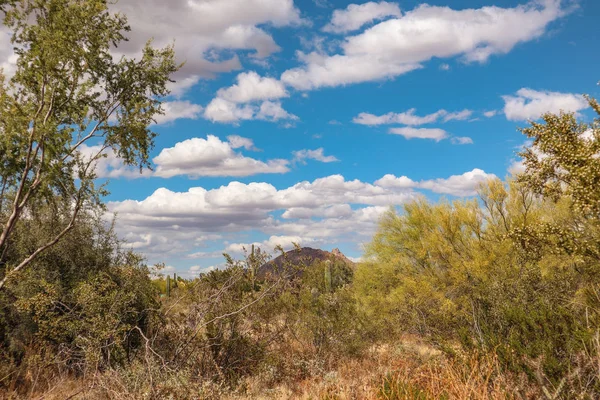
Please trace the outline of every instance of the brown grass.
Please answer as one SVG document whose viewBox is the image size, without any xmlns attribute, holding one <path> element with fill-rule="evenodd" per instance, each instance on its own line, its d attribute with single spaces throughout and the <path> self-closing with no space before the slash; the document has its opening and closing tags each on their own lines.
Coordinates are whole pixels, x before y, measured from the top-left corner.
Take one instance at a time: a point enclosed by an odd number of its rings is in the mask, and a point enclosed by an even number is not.
<svg viewBox="0 0 600 400">
<path fill-rule="evenodd" d="M 539 398 L 535 392 L 528 393 L 528 389 L 517 384 L 518 380 L 508 378 L 500 373 L 496 359 L 492 356 L 471 357 L 464 356 L 459 359 L 449 359 L 433 348 L 414 338 L 406 338 L 400 344 L 378 346 L 371 349 L 365 357 L 359 360 L 353 359 L 341 360 L 335 369 L 297 382 L 285 382 L 274 387 L 266 387 L 260 376 L 248 378 L 243 386 L 244 392 L 228 395 L 225 399 L 291 399 L 306 400 L 310 399 L 337 400 L 356 399 L 417 400 L 442 399 L 503 400 L 521 398 Z"/>
<path fill-rule="evenodd" d="M 140 370 L 132 370 L 125 374 L 113 370 L 89 379 L 84 382 L 65 379 L 58 381 L 50 391 L 29 395 L 30 399 L 50 400 L 67 399 L 89 400 L 96 399 L 212 399 L 238 400 L 249 399 L 348 400 L 352 399 L 379 400 L 409 400 L 458 399 L 487 400 L 530 399 L 541 398 L 540 393 L 528 388 L 517 379 L 501 374 L 496 359 L 492 356 L 458 356 L 450 358 L 414 337 L 405 337 L 400 343 L 374 346 L 360 359 L 341 359 L 331 365 L 329 370 L 323 370 L 323 364 L 315 361 L 314 367 L 305 379 L 295 379 L 291 376 L 283 377 L 276 384 L 267 371 L 242 380 L 236 388 L 228 388 L 212 382 L 197 382 L 183 370 L 180 374 L 170 376 L 159 382 L 154 391 L 150 392 L 143 366 L 138 366 Z M 170 388 L 161 392 L 162 386 Z"/>
</svg>

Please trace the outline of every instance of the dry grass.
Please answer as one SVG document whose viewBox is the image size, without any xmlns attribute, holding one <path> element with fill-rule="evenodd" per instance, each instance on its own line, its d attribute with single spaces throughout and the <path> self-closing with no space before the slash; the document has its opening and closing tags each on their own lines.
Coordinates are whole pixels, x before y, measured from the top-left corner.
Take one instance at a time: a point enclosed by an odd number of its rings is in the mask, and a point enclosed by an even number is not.
<svg viewBox="0 0 600 400">
<path fill-rule="evenodd" d="M 495 357 L 466 357 L 459 360 L 448 359 L 435 349 L 414 338 L 406 338 L 400 344 L 378 346 L 371 349 L 365 357 L 359 360 L 341 360 L 334 370 L 296 382 L 285 382 L 274 387 L 266 387 L 260 376 L 248 378 L 243 386 L 244 393 L 230 395 L 224 398 L 232 400 L 251 399 L 295 399 L 302 400 L 315 399 L 332 400 L 369 399 L 403 400 L 456 399 L 488 400 L 522 398 L 539 398 L 536 393 L 528 393 L 526 388 L 515 384 L 516 381 L 501 375 Z"/>
<path fill-rule="evenodd" d="M 461 399 L 484 400 L 531 399 L 540 398 L 540 394 L 518 384 L 519 379 L 512 379 L 500 373 L 494 356 L 467 356 L 451 359 L 414 337 L 405 337 L 399 344 L 374 346 L 360 359 L 342 359 L 331 365 L 330 370 L 324 371 L 322 363 L 315 362 L 315 367 L 305 379 L 282 377 L 276 384 L 266 371 L 245 379 L 234 389 L 209 382 L 197 382 L 183 370 L 180 374 L 172 375 L 159 382 L 154 391 L 150 393 L 143 366 L 126 374 L 110 371 L 87 381 L 85 386 L 83 382 L 62 380 L 48 392 L 33 394 L 28 398 L 41 400 L 76 399 L 81 400 L 104 399 L 218 399 L 233 400 L 254 399 L 343 400 L 358 399 L 405 400 Z M 161 392 L 162 386 L 170 388 Z M 136 381 L 132 386 L 131 379 Z"/>
</svg>

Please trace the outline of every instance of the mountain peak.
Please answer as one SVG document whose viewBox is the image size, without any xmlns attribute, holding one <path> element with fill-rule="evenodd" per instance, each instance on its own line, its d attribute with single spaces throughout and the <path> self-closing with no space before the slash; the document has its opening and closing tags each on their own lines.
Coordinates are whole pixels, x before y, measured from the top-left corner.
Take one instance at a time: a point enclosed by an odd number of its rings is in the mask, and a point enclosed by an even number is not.
<svg viewBox="0 0 600 400">
<path fill-rule="evenodd" d="M 301 265 L 308 266 L 317 261 L 332 261 L 339 260 L 353 267 L 356 264 L 349 259 L 337 248 L 333 249 L 331 252 L 320 249 L 316 249 L 308 247 L 302 247 L 302 248 L 290 250 L 259 267 L 259 274 L 264 275 L 272 272 L 282 267 L 286 262 L 293 265 Z"/>
</svg>

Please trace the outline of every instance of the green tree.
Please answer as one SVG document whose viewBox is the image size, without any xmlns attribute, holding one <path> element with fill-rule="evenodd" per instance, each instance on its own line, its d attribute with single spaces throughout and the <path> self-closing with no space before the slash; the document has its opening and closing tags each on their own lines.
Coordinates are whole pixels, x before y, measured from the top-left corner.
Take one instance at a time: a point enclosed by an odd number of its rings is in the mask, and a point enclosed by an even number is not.
<svg viewBox="0 0 600 400">
<path fill-rule="evenodd" d="M 568 202 L 570 223 L 557 224 L 544 221 L 533 229 L 515 232 L 521 239 L 542 241 L 553 246 L 552 251 L 572 256 L 588 274 L 600 275 L 600 270 L 597 266 L 600 259 L 600 183 L 600 106 L 596 100 L 588 97 L 588 102 L 598 116 L 590 123 L 579 122 L 573 113 L 545 114 L 542 122 L 535 122 L 521 131 L 532 141 L 531 145 L 521 153 L 526 173 L 519 175 L 518 180 L 534 193 L 552 201 L 557 204 Z"/>
<path fill-rule="evenodd" d="M 532 122 L 530 126 L 520 130 L 532 141 L 531 145 L 521 153 L 526 171 L 518 178 L 536 193 L 555 200 L 565 196 L 571 199 L 576 210 L 590 218 L 600 219 L 600 191 L 592 189 L 600 185 L 600 111 L 600 105 L 595 99 L 587 97 L 589 104 L 597 114 L 597 118 L 590 123 L 579 122 L 573 113 L 545 114 L 542 122 Z"/>
<path fill-rule="evenodd" d="M 525 374 L 543 390 L 555 387 L 565 399 L 584 392 L 590 398 L 596 398 L 600 389 L 597 372 L 598 354 L 600 280 L 598 276 L 598 261 L 585 249 L 599 246 L 593 219 L 577 210 L 571 195 L 563 194 L 555 198 L 537 195 L 524 182 L 492 180 L 481 187 L 479 200 L 432 203 L 422 200 L 406 204 L 401 215 L 392 210 L 383 217 L 376 235 L 368 247 L 368 261 L 360 265 L 355 275 L 354 290 L 362 310 L 379 328 L 383 335 L 391 333 L 417 333 L 444 349 L 453 351 L 460 342 L 464 349 L 495 353 L 502 367 L 514 373 Z"/>
<path fill-rule="evenodd" d="M 79 213 L 77 222 L 63 239 L 42 254 L 0 293 L 0 378 L 0 399 L 5 394 L 1 391 L 16 383 L 15 390 L 19 392 L 30 385 L 44 387 L 61 371 L 79 375 L 124 365 L 131 360 L 145 343 L 144 336 L 160 324 L 158 292 L 149 278 L 149 272 L 141 257 L 123 249 L 111 225 L 107 225 L 100 208 L 94 213 L 86 210 Z M 56 235 L 52 227 L 68 216 L 62 216 L 50 207 L 39 207 L 34 214 L 20 220 L 13 233 L 11 247 L 5 256 L 7 261 L 23 259 L 33 250 Z M 31 381 L 31 374 L 40 377 Z"/>
<path fill-rule="evenodd" d="M 128 165 L 136 165 L 141 169 L 149 166 L 148 159 L 155 135 L 149 128 L 156 116 L 161 113 L 161 99 L 168 94 L 167 84 L 172 73 L 178 69 L 172 47 L 154 50 L 148 42 L 139 58 L 115 57 L 118 44 L 126 40 L 125 33 L 130 29 L 124 16 L 112 13 L 106 0 L 16 0 L 0 2 L 5 26 L 13 31 L 12 40 L 18 58 L 14 75 L 9 78 L 0 73 L 0 291 L 8 280 L 30 264 L 33 260 L 64 237 L 75 226 L 80 211 L 101 204 L 101 198 L 106 192 L 104 187 L 95 185 L 94 165 L 110 149 Z M 11 237 L 19 220 L 43 204 L 59 208 L 69 216 L 57 225 L 53 236 L 19 260 L 6 260 L 5 256 L 12 245 Z M 87 142 L 95 150 L 92 155 L 84 155 L 82 151 Z"/>
</svg>

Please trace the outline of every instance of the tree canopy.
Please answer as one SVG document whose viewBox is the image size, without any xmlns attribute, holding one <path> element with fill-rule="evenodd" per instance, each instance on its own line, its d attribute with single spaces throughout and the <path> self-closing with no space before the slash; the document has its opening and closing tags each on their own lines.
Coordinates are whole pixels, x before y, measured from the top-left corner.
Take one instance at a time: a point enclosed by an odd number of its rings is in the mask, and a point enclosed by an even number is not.
<svg viewBox="0 0 600 400">
<path fill-rule="evenodd" d="M 156 134 L 149 129 L 156 116 L 161 113 L 161 99 L 168 94 L 167 84 L 172 73 L 178 69 L 172 47 L 154 49 L 149 41 L 137 58 L 119 56 L 119 44 L 124 41 L 129 30 L 125 16 L 112 13 L 107 0 L 23 0 L 1 2 L 5 26 L 12 30 L 12 41 L 17 58 L 16 69 L 11 77 L 0 75 L 0 260 L 0 288 L 41 253 L 61 239 L 76 223 L 78 214 L 83 208 L 101 204 L 101 198 L 106 192 L 104 186 L 96 186 L 94 165 L 110 148 L 125 164 L 149 167 L 148 157 Z M 11 245 L 11 236 L 19 219 L 38 206 L 50 204 L 68 215 L 56 229 L 56 234 L 21 260 L 7 263 L 3 256 Z"/>
</svg>

